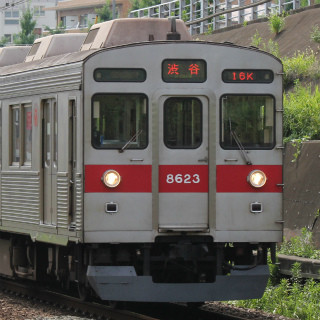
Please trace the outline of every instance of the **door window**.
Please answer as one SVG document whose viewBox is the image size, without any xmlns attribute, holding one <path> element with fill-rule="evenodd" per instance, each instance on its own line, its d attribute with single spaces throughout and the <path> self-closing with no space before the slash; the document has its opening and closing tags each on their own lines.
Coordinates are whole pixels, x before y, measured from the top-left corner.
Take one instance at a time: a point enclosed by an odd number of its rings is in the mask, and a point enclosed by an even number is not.
<svg viewBox="0 0 320 320">
<path fill-rule="evenodd" d="M 174 97 L 166 100 L 164 106 L 164 143 L 168 148 L 183 149 L 194 149 L 199 147 L 202 142 L 202 105 L 199 99 L 186 97 Z"/>
</svg>

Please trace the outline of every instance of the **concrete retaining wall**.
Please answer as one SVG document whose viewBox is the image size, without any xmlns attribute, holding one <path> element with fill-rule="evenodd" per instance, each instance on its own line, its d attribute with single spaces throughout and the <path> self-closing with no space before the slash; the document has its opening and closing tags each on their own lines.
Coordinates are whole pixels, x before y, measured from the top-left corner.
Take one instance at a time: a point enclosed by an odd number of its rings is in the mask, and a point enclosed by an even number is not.
<svg viewBox="0 0 320 320">
<path fill-rule="evenodd" d="M 285 222 L 284 227 L 284 235 L 286 239 L 299 234 L 302 227 L 306 227 L 313 231 L 314 239 L 320 249 L 320 217 L 318 218 L 320 206 L 320 141 L 309 141 L 301 144 L 298 147 L 291 144 L 287 144 L 285 149 L 284 158 L 284 218 Z"/>
</svg>

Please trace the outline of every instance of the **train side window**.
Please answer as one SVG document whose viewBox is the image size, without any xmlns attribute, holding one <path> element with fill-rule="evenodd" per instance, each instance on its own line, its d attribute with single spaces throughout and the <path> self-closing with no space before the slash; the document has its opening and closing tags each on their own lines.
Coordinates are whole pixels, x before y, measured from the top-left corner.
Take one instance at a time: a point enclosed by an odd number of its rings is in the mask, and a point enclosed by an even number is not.
<svg viewBox="0 0 320 320">
<path fill-rule="evenodd" d="M 202 105 L 199 99 L 187 97 L 174 97 L 166 100 L 164 106 L 164 143 L 168 148 L 179 149 L 197 149 L 202 143 Z"/>
<path fill-rule="evenodd" d="M 24 136 L 23 134 L 24 142 L 23 146 L 24 152 L 24 165 L 31 165 L 32 155 L 32 109 L 31 105 L 26 105 L 23 110 L 24 118 Z"/>
<path fill-rule="evenodd" d="M 20 148 L 21 136 L 20 109 L 20 105 L 16 105 L 11 107 L 11 144 L 11 159 L 12 165 L 16 165 L 19 166 L 20 164 L 20 154 L 21 156 Z"/>
<path fill-rule="evenodd" d="M 92 100 L 92 144 L 94 148 L 101 149 L 118 149 L 123 151 L 126 149 L 143 149 L 147 147 L 148 141 L 148 112 L 147 97 L 142 94 L 95 94 Z"/>
<path fill-rule="evenodd" d="M 272 96 L 264 95 L 224 95 L 221 99 L 221 134 L 220 143 L 223 149 L 235 149 L 239 148 L 239 144 L 242 144 L 244 148 L 251 149 L 272 149 L 275 143 L 274 124 L 274 112 L 275 106 L 274 99 Z"/>
<path fill-rule="evenodd" d="M 32 108 L 31 104 L 13 105 L 12 104 L 10 113 L 11 133 L 11 165 L 16 166 L 31 166 L 32 154 Z"/>
<path fill-rule="evenodd" d="M 2 164 L 2 108 L 0 108 L 0 167 Z"/>
</svg>

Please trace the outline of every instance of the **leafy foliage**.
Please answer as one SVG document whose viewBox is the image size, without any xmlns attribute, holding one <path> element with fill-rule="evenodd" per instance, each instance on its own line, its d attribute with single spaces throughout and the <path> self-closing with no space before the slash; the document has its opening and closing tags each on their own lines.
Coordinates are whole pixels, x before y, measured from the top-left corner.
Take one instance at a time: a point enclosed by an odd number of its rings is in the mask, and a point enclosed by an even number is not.
<svg viewBox="0 0 320 320">
<path fill-rule="evenodd" d="M 283 29 L 285 25 L 285 17 L 277 14 L 272 14 L 268 17 L 269 23 L 269 27 L 271 32 L 277 34 L 279 34 Z"/>
<path fill-rule="evenodd" d="M 21 31 L 17 36 L 14 41 L 15 44 L 33 44 L 33 43 L 35 39 L 34 28 L 36 24 L 36 20 L 33 20 L 33 15 L 29 7 L 28 7 L 24 13 L 23 14 L 21 19 L 20 20 Z"/>
<path fill-rule="evenodd" d="M 102 8 L 95 9 L 95 11 L 99 17 L 98 18 L 98 23 L 106 21 L 112 20 L 113 16 L 112 15 L 112 11 L 110 7 L 110 0 L 106 0 L 106 2 Z"/>
<path fill-rule="evenodd" d="M 7 44 L 8 40 L 6 37 L 2 37 L 0 40 L 0 47 L 3 47 Z"/>
<path fill-rule="evenodd" d="M 48 26 L 45 26 L 45 31 L 46 31 L 51 35 L 56 34 L 60 34 L 65 33 L 65 31 L 66 27 L 64 26 L 62 20 L 58 25 L 56 29 L 52 29 Z"/>
<path fill-rule="evenodd" d="M 316 26 L 313 26 L 312 31 L 310 36 L 312 41 L 319 43 L 320 43 L 320 30 L 318 25 L 314 25 Z"/>
<path fill-rule="evenodd" d="M 286 57 L 282 58 L 282 61 L 284 69 L 284 87 L 286 88 L 293 84 L 297 80 L 301 80 L 307 78 L 311 79 L 315 79 L 320 78 L 320 71 L 319 64 L 317 60 L 314 51 L 307 48 L 305 52 L 296 52 L 292 58 Z"/>
<path fill-rule="evenodd" d="M 307 229 L 308 228 L 303 228 L 301 231 L 301 236 L 292 237 L 289 241 L 284 241 L 281 246 L 279 253 L 307 258 L 318 259 L 320 259 L 320 250 L 316 250 L 313 240 L 312 236 L 313 238 L 312 232 Z"/>
<path fill-rule="evenodd" d="M 293 91 L 285 95 L 283 100 L 284 106 L 284 135 L 287 141 L 294 139 L 300 139 L 304 137 L 310 137 L 310 139 L 320 139 L 320 92 L 317 86 L 312 92 L 311 85 L 304 87 L 297 82 Z"/>
<path fill-rule="evenodd" d="M 277 42 L 273 41 L 270 38 L 269 41 L 267 43 L 263 42 L 263 40 L 258 31 L 256 31 L 256 32 L 251 39 L 251 45 L 265 51 L 270 53 L 279 58 L 280 57 L 279 46 Z"/>
<path fill-rule="evenodd" d="M 289 318 L 296 319 L 305 319 L 311 320 L 320 319 L 320 308 L 319 304 L 320 296 L 320 284 L 312 279 L 302 283 L 301 278 L 301 265 L 298 263 L 293 266 L 292 271 L 293 275 L 291 279 L 281 279 L 280 282 L 275 285 L 270 282 L 269 283 L 263 296 L 261 299 L 234 301 L 228 303 L 241 307 L 262 310 L 269 313 L 282 315 Z"/>
</svg>

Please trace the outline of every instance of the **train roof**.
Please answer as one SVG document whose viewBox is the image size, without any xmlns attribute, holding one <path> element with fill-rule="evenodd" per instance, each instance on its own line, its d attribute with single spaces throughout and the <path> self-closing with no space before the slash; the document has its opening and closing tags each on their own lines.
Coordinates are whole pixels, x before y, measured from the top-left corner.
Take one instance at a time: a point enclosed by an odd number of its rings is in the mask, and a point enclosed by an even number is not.
<svg viewBox="0 0 320 320">
<path fill-rule="evenodd" d="M 88 33 L 71 33 L 69 34 L 57 34 L 44 37 L 36 39 L 31 49 L 25 59 L 25 62 L 28 62 L 36 60 L 40 60 L 44 58 L 74 52 L 78 52 L 82 45 Z"/>
<path fill-rule="evenodd" d="M 35 60 L 30 62 L 26 62 L 7 66 L 0 68 L 0 76 L 12 75 L 30 71 L 65 65 L 70 64 L 79 63 L 83 63 L 88 58 L 92 55 L 94 55 L 102 51 L 107 51 L 122 48 L 134 46 L 149 45 L 157 45 L 167 43 L 172 43 L 172 41 L 152 41 L 154 42 L 131 43 L 126 45 L 122 45 L 113 47 L 75 52 L 46 58 L 39 60 Z M 177 41 L 176 44 L 190 43 L 197 44 L 210 45 L 223 46 L 231 48 L 235 48 L 259 52 L 271 56 L 276 60 L 277 60 L 281 63 L 279 59 L 267 52 L 265 52 L 253 47 L 244 47 L 236 45 L 229 43 L 220 43 L 201 41 Z"/>
<path fill-rule="evenodd" d="M 77 63 L 83 63 L 90 56 L 102 51 L 131 46 L 170 43 L 196 43 L 246 49 L 253 51 L 259 51 L 259 49 L 250 47 L 242 47 L 229 43 L 200 42 L 192 40 L 187 28 L 182 20 L 176 19 L 163 19 L 151 18 L 143 19 L 128 18 L 113 20 L 98 24 L 92 26 L 89 34 L 71 34 L 55 35 L 42 38 L 36 40 L 25 62 L 7 66 L 0 68 L 0 76 L 19 74 L 24 72 Z M 271 55 L 265 52 L 266 55 Z"/>
<path fill-rule="evenodd" d="M 187 28 L 182 20 L 178 19 L 148 18 L 125 18 L 123 19 L 117 19 L 93 25 L 90 30 L 81 48 L 81 51 L 92 49 L 96 49 L 105 48 L 136 42 L 170 40 L 171 39 L 184 41 L 193 40 Z"/>
<path fill-rule="evenodd" d="M 9 46 L 11 47 L 6 47 L 0 48 L 0 67 L 11 65 L 23 62 L 26 56 L 30 50 L 31 46 Z"/>
</svg>

